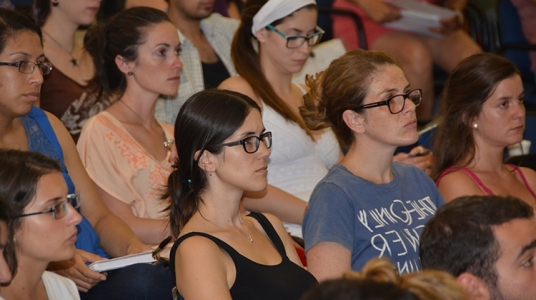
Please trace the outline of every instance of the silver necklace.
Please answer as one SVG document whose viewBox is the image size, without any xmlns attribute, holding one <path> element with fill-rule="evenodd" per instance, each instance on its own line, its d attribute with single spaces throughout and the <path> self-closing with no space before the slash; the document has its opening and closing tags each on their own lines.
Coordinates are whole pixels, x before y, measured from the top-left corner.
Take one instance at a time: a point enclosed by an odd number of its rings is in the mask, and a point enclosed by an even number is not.
<svg viewBox="0 0 536 300">
<path fill-rule="evenodd" d="M 245 238 L 248 238 L 249 242 L 252 243 L 254 242 L 254 240 L 251 236 L 249 232 L 249 228 L 247 224 L 247 223 L 244 222 L 245 225 L 247 230 L 247 234 L 243 232 L 239 229 L 238 228 L 233 226 L 235 228 L 243 235 L 247 237 Z M 206 219 L 201 213 L 201 215 L 204 219 L 217 226 L 221 228 L 227 229 L 230 227 L 227 227 L 217 224 L 214 219 Z"/>
<path fill-rule="evenodd" d="M 71 51 L 69 51 L 60 43 L 50 34 L 47 31 L 43 30 L 42 30 L 53 42 L 65 52 L 71 56 L 71 58 L 70 62 L 72 63 L 73 67 L 77 67 L 78 65 L 77 59 L 73 56 L 74 49 Z"/>
<path fill-rule="evenodd" d="M 126 106 L 128 110 L 129 110 L 139 119 L 146 125 L 148 126 L 150 130 L 153 130 L 151 125 L 145 122 L 145 120 L 138 115 L 134 110 L 121 99 L 118 101 L 120 102 Z M 172 145 L 173 145 L 174 141 L 173 139 L 168 139 L 166 138 L 164 130 L 162 129 L 163 132 L 162 135 L 164 141 L 163 144 L 166 149 L 170 150 Z"/>
</svg>

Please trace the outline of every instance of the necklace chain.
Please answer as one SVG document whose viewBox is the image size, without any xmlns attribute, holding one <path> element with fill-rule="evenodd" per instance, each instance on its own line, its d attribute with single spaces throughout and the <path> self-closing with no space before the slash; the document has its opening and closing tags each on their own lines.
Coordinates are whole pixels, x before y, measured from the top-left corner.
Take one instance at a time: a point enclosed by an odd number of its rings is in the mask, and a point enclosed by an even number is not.
<svg viewBox="0 0 536 300">
<path fill-rule="evenodd" d="M 121 99 L 118 101 L 120 102 L 126 106 L 128 110 L 129 110 L 143 123 L 148 126 L 150 130 L 154 131 L 150 123 L 148 123 L 141 117 L 128 105 Z M 162 132 L 163 141 L 164 140 L 163 144 L 166 149 L 170 150 L 171 146 L 173 145 L 174 141 L 173 139 L 167 139 L 166 135 L 165 137 L 165 132 L 162 127 L 163 134 Z"/>
<path fill-rule="evenodd" d="M 247 234 L 243 232 L 239 229 L 237 227 L 233 226 L 235 228 L 242 234 L 248 238 L 249 242 L 253 244 L 254 240 L 249 232 L 249 227 L 245 221 L 244 222 L 247 230 Z M 203 215 L 201 215 L 204 219 L 217 226 L 221 228 L 222 228 L 226 229 L 230 227 L 227 227 L 217 224 L 215 220 L 211 218 L 210 219 L 206 219 Z"/>
<path fill-rule="evenodd" d="M 73 67 L 77 67 L 78 66 L 78 62 L 74 55 L 73 56 L 74 49 L 71 51 L 69 51 L 60 43 L 50 34 L 47 31 L 43 30 L 42 30 L 51 40 L 65 52 L 71 56 L 71 58 L 70 62 L 72 63 Z"/>
</svg>

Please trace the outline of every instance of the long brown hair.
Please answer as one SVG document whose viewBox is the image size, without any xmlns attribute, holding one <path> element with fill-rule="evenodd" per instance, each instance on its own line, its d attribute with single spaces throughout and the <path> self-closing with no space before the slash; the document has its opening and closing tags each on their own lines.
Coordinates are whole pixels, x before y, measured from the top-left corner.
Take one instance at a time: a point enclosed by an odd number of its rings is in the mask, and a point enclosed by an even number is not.
<svg viewBox="0 0 536 300">
<path fill-rule="evenodd" d="M 358 106 L 362 104 L 368 92 L 368 87 L 372 81 L 372 77 L 382 65 L 397 65 L 392 57 L 382 52 L 357 49 L 348 52 L 332 62 L 326 70 L 317 74 L 316 77 L 306 76 L 306 82 L 310 89 L 304 97 L 304 105 L 300 108 L 300 112 L 308 127 L 313 130 L 331 127 L 343 147 L 348 148 L 353 142 L 355 138 L 351 129 L 347 126 L 342 117 L 343 112 L 347 110 L 354 110 Z"/>
<path fill-rule="evenodd" d="M 302 119 L 279 97 L 270 84 L 263 73 L 261 68 L 259 54 L 255 49 L 252 42 L 255 38 L 252 33 L 253 18 L 268 0 L 248 0 L 244 6 L 241 18 L 241 22 L 233 38 L 231 49 L 231 56 L 237 73 L 248 82 L 257 96 L 267 105 L 273 109 L 286 120 L 297 123 L 308 135 L 312 137 L 312 133 L 307 127 Z M 316 5 L 308 5 L 299 9 L 316 9 Z M 280 24 L 286 17 L 271 24 L 273 25 Z"/>
<path fill-rule="evenodd" d="M 431 175 L 434 180 L 438 178 L 443 171 L 453 166 L 465 167 L 473 160 L 475 153 L 475 143 L 470 121 L 481 113 L 483 104 L 493 93 L 500 82 L 515 75 L 520 75 L 519 70 L 508 60 L 498 55 L 487 53 L 482 53 L 465 58 L 455 69 L 446 82 L 442 97 L 438 128 L 433 143 L 433 156 L 436 162 Z"/>
</svg>

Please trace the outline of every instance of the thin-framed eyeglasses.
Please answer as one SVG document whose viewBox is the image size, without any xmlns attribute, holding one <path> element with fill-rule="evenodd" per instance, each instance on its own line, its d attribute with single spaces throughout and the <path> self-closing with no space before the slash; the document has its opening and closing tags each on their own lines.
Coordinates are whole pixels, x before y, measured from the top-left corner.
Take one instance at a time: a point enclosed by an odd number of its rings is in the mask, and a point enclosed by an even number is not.
<svg viewBox="0 0 536 300">
<path fill-rule="evenodd" d="M 49 213 L 53 214 L 54 219 L 60 219 L 64 217 L 68 214 L 69 208 L 69 203 L 73 208 L 78 209 L 81 204 L 81 200 L 79 192 L 72 194 L 68 194 L 65 201 L 57 202 L 59 203 L 54 204 L 51 208 L 44 211 L 25 214 L 14 216 L 14 218 L 18 218 L 36 215 Z"/>
<path fill-rule="evenodd" d="M 49 75 L 52 69 L 52 64 L 49 62 L 35 62 L 22 60 L 12 63 L 4 62 L 0 62 L 0 66 L 8 66 L 17 67 L 19 71 L 20 72 L 26 74 L 32 74 L 37 65 L 42 75 Z"/>
<path fill-rule="evenodd" d="M 229 147 L 233 146 L 242 145 L 246 153 L 254 153 L 258 151 L 260 144 L 261 140 L 265 145 L 267 149 L 271 148 L 272 144 L 272 133 L 270 132 L 265 132 L 258 137 L 256 136 L 250 136 L 238 141 L 222 144 L 222 146 L 229 146 Z"/>
<path fill-rule="evenodd" d="M 318 26 L 316 28 L 316 32 L 308 36 L 288 36 L 274 27 L 272 24 L 266 26 L 266 28 L 277 33 L 282 37 L 286 39 L 286 47 L 290 49 L 299 48 L 307 41 L 309 46 L 312 46 L 318 43 L 321 39 L 325 31 Z"/>
<path fill-rule="evenodd" d="M 358 106 L 353 109 L 356 111 L 362 109 L 366 109 L 380 106 L 387 105 L 391 114 L 398 114 L 404 109 L 406 100 L 407 99 L 411 100 L 415 106 L 419 106 L 422 101 L 422 89 L 415 89 L 402 94 L 395 95 L 391 96 L 385 100 L 362 105 Z"/>
</svg>

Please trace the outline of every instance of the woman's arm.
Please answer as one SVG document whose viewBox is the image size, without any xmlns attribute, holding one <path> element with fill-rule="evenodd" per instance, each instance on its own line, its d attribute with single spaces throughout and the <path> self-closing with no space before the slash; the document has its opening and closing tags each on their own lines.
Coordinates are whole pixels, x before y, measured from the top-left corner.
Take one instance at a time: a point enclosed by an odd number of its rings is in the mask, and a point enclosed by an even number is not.
<svg viewBox="0 0 536 300">
<path fill-rule="evenodd" d="M 273 214 L 283 221 L 286 222 L 298 224 L 302 224 L 303 219 L 307 206 L 306 202 L 282 190 L 271 185 L 269 185 L 264 191 L 255 193 L 249 192 L 244 193 L 243 203 L 246 210 L 251 211 Z"/>
<path fill-rule="evenodd" d="M 101 240 L 101 244 L 105 251 L 113 257 L 117 257 L 140 252 L 150 250 L 151 248 L 140 242 L 126 223 L 113 214 L 105 205 L 100 198 L 80 159 L 76 148 L 74 142 L 62 123 L 54 116 L 49 113 L 46 113 L 62 148 L 65 162 L 65 164 L 73 181 L 82 198 L 81 212 L 88 220 L 94 228 Z"/>
<path fill-rule="evenodd" d="M 236 270 L 232 261 L 215 243 L 204 237 L 194 236 L 183 241 L 177 249 L 175 256 L 175 263 L 176 285 L 181 295 L 186 299 L 207 300 L 217 299 L 228 300 L 232 299 L 229 291 L 236 277 Z"/>
<path fill-rule="evenodd" d="M 431 175 L 431 170 L 433 166 L 433 159 L 432 154 L 429 150 L 422 146 L 418 146 L 411 149 L 409 153 L 399 153 L 393 157 L 393 161 L 414 165 L 416 167 L 424 171 L 427 175 Z"/>
<path fill-rule="evenodd" d="M 134 215 L 132 211 L 132 207 L 128 204 L 112 196 L 96 185 L 95 186 L 98 193 L 105 204 L 114 214 L 120 218 L 129 226 L 140 241 L 148 245 L 158 245 L 162 240 L 171 235 L 169 224 L 168 220 L 157 219 L 141 218 Z"/>
<path fill-rule="evenodd" d="M 351 251 L 338 243 L 332 242 L 319 242 L 309 249 L 306 253 L 308 270 L 314 275 L 319 282 L 323 281 L 327 279 L 340 278 L 343 274 L 343 272 L 351 269 Z"/>
<path fill-rule="evenodd" d="M 458 197 L 462 196 L 475 195 L 485 195 L 485 194 L 469 175 L 462 170 L 457 170 L 442 177 L 438 185 L 438 188 L 445 201 L 447 203 Z"/>
</svg>

